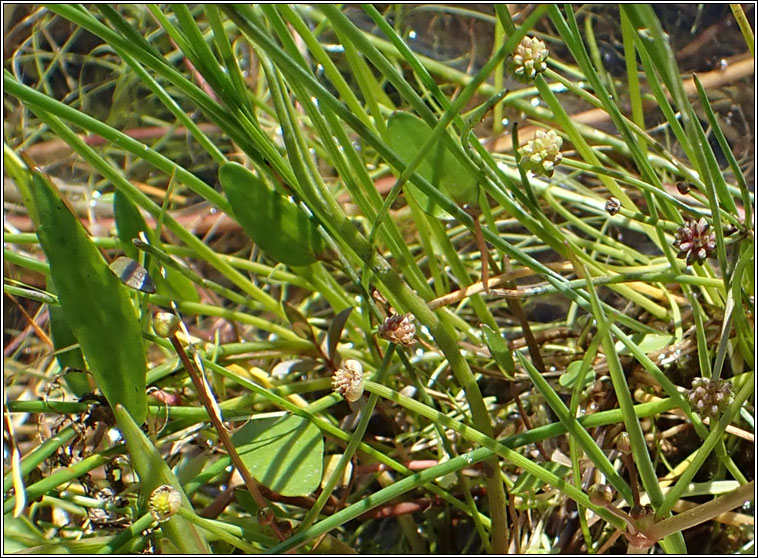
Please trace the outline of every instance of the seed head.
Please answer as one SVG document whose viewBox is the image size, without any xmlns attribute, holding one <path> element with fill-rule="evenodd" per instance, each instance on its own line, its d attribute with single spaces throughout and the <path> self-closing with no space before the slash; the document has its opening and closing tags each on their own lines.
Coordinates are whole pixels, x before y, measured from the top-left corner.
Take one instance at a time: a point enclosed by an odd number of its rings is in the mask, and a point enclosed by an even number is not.
<svg viewBox="0 0 758 558">
<path fill-rule="evenodd" d="M 632 450 L 630 439 L 628 432 L 623 431 L 616 437 L 615 442 L 616 448 L 620 453 L 625 454 L 630 454 Z"/>
<path fill-rule="evenodd" d="M 541 175 L 552 176 L 555 168 L 562 160 L 562 155 L 560 152 L 563 140 L 554 130 L 538 130 L 534 139 L 527 142 L 522 148 L 522 154 L 520 163 L 525 170 L 534 172 L 537 176 Z"/>
<path fill-rule="evenodd" d="M 688 266 L 696 262 L 701 264 L 705 262 L 706 258 L 710 257 L 716 247 L 716 238 L 715 233 L 711 232 L 709 223 L 703 217 L 698 221 L 690 220 L 682 227 L 676 231 L 676 236 L 673 246 L 679 250 L 677 257 L 685 260 Z"/>
<path fill-rule="evenodd" d="M 544 71 L 547 67 L 546 60 L 549 54 L 544 42 L 537 38 L 525 36 L 515 48 L 511 61 L 511 66 L 514 76 L 521 81 L 527 82 L 533 80 L 536 75 Z"/>
<path fill-rule="evenodd" d="M 149 498 L 148 505 L 150 513 L 157 522 L 162 523 L 171 518 L 178 510 L 181 506 L 181 496 L 179 492 L 170 485 L 161 485 L 154 490 Z"/>
<path fill-rule="evenodd" d="M 364 389 L 363 369 L 360 361 L 349 359 L 344 362 L 342 367 L 335 371 L 332 377 L 332 388 L 350 402 L 355 402 L 362 396 Z"/>
<path fill-rule="evenodd" d="M 416 330 L 410 314 L 402 315 L 394 314 L 386 319 L 378 329 L 379 336 L 393 343 L 408 347 L 413 345 L 417 342 L 415 338 Z"/>
<path fill-rule="evenodd" d="M 685 195 L 687 195 L 691 189 L 692 185 L 690 183 L 684 182 L 679 182 L 675 185 L 680 194 Z"/>
<path fill-rule="evenodd" d="M 701 377 L 693 379 L 692 386 L 688 393 L 688 399 L 694 411 L 698 413 L 702 418 L 710 417 L 711 421 L 717 420 L 730 404 L 732 397 L 731 383 L 727 381 L 719 379 L 715 380 Z"/>
<path fill-rule="evenodd" d="M 621 207 L 621 203 L 618 199 L 614 197 L 610 197 L 606 202 L 605 206 L 605 210 L 612 216 L 616 215 L 619 211 Z"/>
</svg>

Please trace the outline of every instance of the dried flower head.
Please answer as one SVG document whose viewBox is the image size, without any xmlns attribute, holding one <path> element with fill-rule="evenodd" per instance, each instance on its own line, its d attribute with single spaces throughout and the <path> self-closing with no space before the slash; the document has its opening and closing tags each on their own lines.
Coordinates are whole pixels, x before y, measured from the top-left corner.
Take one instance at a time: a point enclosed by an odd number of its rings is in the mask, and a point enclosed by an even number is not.
<svg viewBox="0 0 758 558">
<path fill-rule="evenodd" d="M 520 163 L 525 170 L 534 172 L 537 176 L 541 175 L 552 176 L 554 169 L 562 160 L 562 155 L 560 152 L 563 140 L 554 130 L 538 130 L 535 135 L 534 139 L 527 142 L 522 148 L 522 154 Z"/>
<path fill-rule="evenodd" d="M 381 325 L 378 330 L 379 336 L 393 343 L 408 347 L 413 345 L 417 342 L 415 338 L 416 330 L 411 314 L 402 315 L 394 314 L 386 319 Z"/>
<path fill-rule="evenodd" d="M 677 257 L 685 259 L 687 265 L 691 265 L 696 262 L 702 264 L 712 253 L 716 247 L 716 238 L 715 233 L 711 232 L 709 223 L 703 217 L 698 221 L 690 220 L 682 227 L 676 231 L 676 237 L 673 246 L 679 250 Z"/>
<path fill-rule="evenodd" d="M 680 194 L 685 195 L 686 195 L 690 192 L 692 185 L 691 183 L 683 182 L 678 182 L 677 184 L 676 182 L 676 187 Z"/>
<path fill-rule="evenodd" d="M 528 81 L 533 80 L 536 75 L 544 71 L 547 67 L 546 60 L 549 54 L 549 52 L 544 42 L 537 38 L 525 36 L 516 47 L 511 59 L 511 66 L 514 76 L 521 81 Z"/>
<path fill-rule="evenodd" d="M 630 438 L 628 432 L 623 431 L 616 437 L 615 442 L 616 448 L 620 453 L 625 454 L 631 454 L 632 450 Z"/>
<path fill-rule="evenodd" d="M 731 402 L 732 394 L 731 383 L 727 381 L 719 379 L 716 380 L 700 377 L 693 379 L 692 386 L 688 393 L 688 399 L 693 410 L 699 414 L 702 418 L 710 417 L 711 420 L 717 420 L 727 408 Z"/>
<path fill-rule="evenodd" d="M 181 506 L 181 494 L 176 489 L 169 485 L 161 485 L 152 492 L 148 502 L 149 510 L 154 519 L 160 523 L 167 521 L 178 511 Z"/>
<path fill-rule="evenodd" d="M 612 216 L 616 215 L 619 211 L 621 207 L 621 203 L 618 199 L 614 197 L 610 197 L 606 202 L 605 206 L 605 210 Z"/>
<path fill-rule="evenodd" d="M 355 402 L 362 396 L 364 389 L 363 369 L 360 361 L 349 359 L 344 362 L 342 367 L 335 371 L 332 377 L 332 388 L 350 402 Z"/>
</svg>

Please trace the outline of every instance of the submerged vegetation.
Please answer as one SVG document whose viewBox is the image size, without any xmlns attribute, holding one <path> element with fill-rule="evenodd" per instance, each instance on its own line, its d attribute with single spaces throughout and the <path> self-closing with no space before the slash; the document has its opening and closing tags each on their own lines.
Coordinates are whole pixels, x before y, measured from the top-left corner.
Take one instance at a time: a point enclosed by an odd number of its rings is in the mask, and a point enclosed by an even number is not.
<svg viewBox="0 0 758 558">
<path fill-rule="evenodd" d="M 489 7 L 426 5 L 74 5 L 16 6 L 5 32 L 4 405 L 4 548 L 5 552 L 481 553 L 754 552 L 754 34 L 741 5 L 521 5 Z"/>
</svg>

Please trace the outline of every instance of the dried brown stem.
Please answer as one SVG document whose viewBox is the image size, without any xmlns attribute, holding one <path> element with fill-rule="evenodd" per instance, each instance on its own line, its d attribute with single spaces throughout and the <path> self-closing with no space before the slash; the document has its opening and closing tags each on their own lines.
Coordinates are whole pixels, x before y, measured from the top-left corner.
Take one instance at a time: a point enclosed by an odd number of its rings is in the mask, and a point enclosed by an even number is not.
<svg viewBox="0 0 758 558">
<path fill-rule="evenodd" d="M 235 467 L 242 477 L 249 491 L 259 508 L 268 508 L 268 503 L 259 490 L 258 484 L 247 469 L 232 443 L 227 430 L 217 413 L 215 402 L 211 400 L 200 372 L 187 354 L 176 335 L 171 335 L 169 339 L 193 382 L 199 397 L 209 416 L 210 420 L 218 434 L 219 438 L 227 451 Z M 286 539 L 273 521 L 270 526 L 280 541 Z"/>
</svg>

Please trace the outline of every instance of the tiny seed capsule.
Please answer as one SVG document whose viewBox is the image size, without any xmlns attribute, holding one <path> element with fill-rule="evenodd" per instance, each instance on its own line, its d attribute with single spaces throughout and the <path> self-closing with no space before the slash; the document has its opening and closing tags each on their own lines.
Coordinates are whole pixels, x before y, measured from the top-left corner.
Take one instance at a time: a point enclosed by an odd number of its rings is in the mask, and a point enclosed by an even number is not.
<svg viewBox="0 0 758 558">
<path fill-rule="evenodd" d="M 623 454 L 630 454 L 632 450 L 630 439 L 628 432 L 624 431 L 619 434 L 616 439 L 616 449 Z"/>
<path fill-rule="evenodd" d="M 620 201 L 616 197 L 611 197 L 606 201 L 605 208 L 608 213 L 612 216 L 616 215 L 619 211 L 621 207 Z"/>
<path fill-rule="evenodd" d="M 265 525 L 270 525 L 274 522 L 275 517 L 274 513 L 272 509 L 268 507 L 264 507 L 259 509 L 258 514 L 258 519 L 260 524 Z"/>
<path fill-rule="evenodd" d="M 612 490 L 610 486 L 603 484 L 594 484 L 589 488 L 588 495 L 591 503 L 597 506 L 606 506 L 612 502 L 613 498 Z"/>
<path fill-rule="evenodd" d="M 690 192 L 692 185 L 689 183 L 683 182 L 679 182 L 675 185 L 680 194 L 685 195 L 686 195 Z"/>
<path fill-rule="evenodd" d="M 163 338 L 168 338 L 174 335 L 179 328 L 180 322 L 179 318 L 174 314 L 166 312 L 157 312 L 153 321 L 153 328 L 157 335 Z"/>
</svg>

